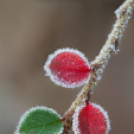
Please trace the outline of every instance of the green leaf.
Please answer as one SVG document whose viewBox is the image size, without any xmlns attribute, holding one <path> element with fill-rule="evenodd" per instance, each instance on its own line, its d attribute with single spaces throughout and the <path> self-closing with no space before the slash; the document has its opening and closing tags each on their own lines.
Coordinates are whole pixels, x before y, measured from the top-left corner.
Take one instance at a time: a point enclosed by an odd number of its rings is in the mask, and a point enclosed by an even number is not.
<svg viewBox="0 0 134 134">
<path fill-rule="evenodd" d="M 36 108 L 32 108 L 23 115 L 20 121 L 16 132 L 14 133 L 17 134 L 60 134 L 63 130 L 62 122 L 60 117 L 61 116 L 57 114 L 56 111 L 53 110 L 49 108 L 43 107 L 34 107 Z"/>
</svg>

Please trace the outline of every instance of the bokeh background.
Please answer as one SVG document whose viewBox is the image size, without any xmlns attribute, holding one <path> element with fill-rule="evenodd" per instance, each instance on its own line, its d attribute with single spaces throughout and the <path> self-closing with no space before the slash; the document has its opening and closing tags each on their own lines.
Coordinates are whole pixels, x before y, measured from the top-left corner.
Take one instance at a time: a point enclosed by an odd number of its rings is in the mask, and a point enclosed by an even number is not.
<svg viewBox="0 0 134 134">
<path fill-rule="evenodd" d="M 84 53 L 91 62 L 99 52 L 107 37 L 115 21 L 115 17 L 114 12 L 124 0 L 44 0 L 0 0 L 0 134 L 13 134 L 21 115 L 28 109 L 37 105 L 51 107 L 57 110 L 62 116 L 67 109 L 68 109 L 72 102 L 76 97 L 81 88 L 75 89 L 66 89 L 58 86 L 50 81 L 49 77 L 45 77 L 45 73 L 42 66 L 44 65 L 48 55 L 57 49 L 67 47 L 76 48 Z M 111 122 L 111 130 L 109 134 L 134 134 L 134 16 L 130 21 L 126 31 L 124 32 L 120 47 L 120 51 L 118 55 L 112 57 L 103 75 L 102 79 L 96 87 L 95 92 L 91 100 L 99 104 L 108 111 Z"/>
</svg>

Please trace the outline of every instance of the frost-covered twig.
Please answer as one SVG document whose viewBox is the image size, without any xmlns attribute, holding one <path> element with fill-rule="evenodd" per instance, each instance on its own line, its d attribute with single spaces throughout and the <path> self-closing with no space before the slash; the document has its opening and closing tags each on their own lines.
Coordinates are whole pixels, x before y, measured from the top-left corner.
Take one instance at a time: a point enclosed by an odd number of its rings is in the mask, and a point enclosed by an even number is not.
<svg viewBox="0 0 134 134">
<path fill-rule="evenodd" d="M 72 118 L 71 116 L 74 112 L 77 106 L 84 102 L 85 100 L 89 100 L 94 88 L 97 83 L 97 81 L 101 78 L 103 71 L 105 68 L 107 64 L 109 59 L 113 53 L 116 54 L 119 50 L 119 45 L 122 35 L 123 32 L 127 26 L 128 22 L 128 21 L 131 17 L 134 9 L 134 0 L 126 0 L 115 12 L 117 19 L 110 34 L 108 36 L 108 40 L 107 38 L 106 42 L 102 48 L 99 54 L 91 64 L 92 70 L 91 69 L 90 79 L 88 83 L 89 84 L 86 84 L 78 95 L 76 99 L 72 104 L 68 111 L 66 112 L 64 116 L 65 120 L 64 123 L 64 127 L 67 129 L 62 133 L 64 134 L 68 134 L 68 132 L 66 132 L 70 129 L 71 119 Z"/>
</svg>

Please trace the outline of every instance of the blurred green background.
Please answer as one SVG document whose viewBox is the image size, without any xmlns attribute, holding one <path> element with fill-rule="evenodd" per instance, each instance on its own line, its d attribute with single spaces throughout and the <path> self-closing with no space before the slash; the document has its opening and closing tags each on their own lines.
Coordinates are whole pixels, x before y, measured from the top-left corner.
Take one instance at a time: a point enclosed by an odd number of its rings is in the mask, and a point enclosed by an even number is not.
<svg viewBox="0 0 134 134">
<path fill-rule="evenodd" d="M 0 0 L 0 134 L 12 134 L 16 127 L 20 117 L 26 110 L 37 105 L 51 107 L 58 111 L 62 116 L 67 109 L 68 109 L 72 102 L 76 97 L 81 88 L 77 89 L 66 89 L 58 86 L 50 81 L 49 77 L 45 77 L 45 73 L 43 69 L 43 66 L 49 54 L 54 52 L 56 49 L 65 47 L 76 48 L 84 53 L 91 62 L 97 56 L 109 33 L 115 21 L 115 17 L 114 12 L 124 0 L 96 0 L 98 1 L 90 0 Z M 126 30 L 123 35 L 120 48 L 121 50 L 118 55 L 112 57 L 103 75 L 102 79 L 97 86 L 91 100 L 99 104 L 108 111 L 111 122 L 111 130 L 109 134 L 134 134 L 134 16 L 130 21 Z"/>
</svg>

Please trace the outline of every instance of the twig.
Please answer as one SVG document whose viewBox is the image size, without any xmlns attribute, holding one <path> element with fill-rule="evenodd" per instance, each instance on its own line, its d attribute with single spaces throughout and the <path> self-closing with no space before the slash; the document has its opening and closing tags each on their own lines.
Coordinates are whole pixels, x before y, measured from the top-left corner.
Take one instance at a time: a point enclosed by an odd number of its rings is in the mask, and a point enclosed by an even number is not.
<svg viewBox="0 0 134 134">
<path fill-rule="evenodd" d="M 127 26 L 128 22 L 128 21 L 131 17 L 134 9 L 134 0 L 126 0 L 115 12 L 117 19 L 110 34 L 109 33 L 108 38 L 106 42 L 102 48 L 99 54 L 91 64 L 91 71 L 89 83 L 85 85 L 81 91 L 78 95 L 75 101 L 74 101 L 69 109 L 65 114 L 63 118 L 65 118 L 65 120 L 63 124 L 64 126 L 64 130 L 63 134 L 68 134 L 70 130 L 72 119 L 72 115 L 74 112 L 77 106 L 81 104 L 85 101 L 90 99 L 91 95 L 93 92 L 95 86 L 100 78 L 101 78 L 103 71 L 105 68 L 107 64 L 109 59 L 113 53 L 116 54 L 119 50 L 119 45 L 122 35 L 123 32 Z"/>
</svg>

